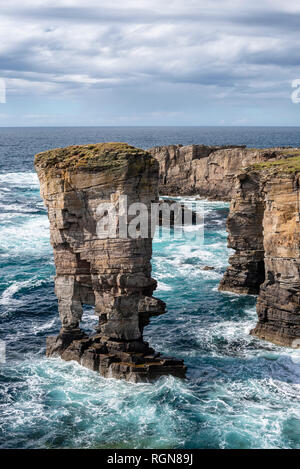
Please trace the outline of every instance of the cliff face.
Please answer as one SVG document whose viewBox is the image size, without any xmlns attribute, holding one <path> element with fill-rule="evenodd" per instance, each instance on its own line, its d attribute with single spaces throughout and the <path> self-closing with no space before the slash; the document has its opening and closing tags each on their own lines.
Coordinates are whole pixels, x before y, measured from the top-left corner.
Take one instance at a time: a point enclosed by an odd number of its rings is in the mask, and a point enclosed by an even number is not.
<svg viewBox="0 0 300 469">
<path fill-rule="evenodd" d="M 230 259 L 231 266 L 228 268 L 220 285 L 220 289 L 244 293 L 258 293 L 257 305 L 258 325 L 250 332 L 254 335 L 277 344 L 296 348 L 300 347 L 300 277 L 299 200 L 300 156 L 296 156 L 275 162 L 255 165 L 242 173 L 237 178 L 233 199 L 227 225 L 229 233 L 229 246 L 237 251 Z"/>
<path fill-rule="evenodd" d="M 36 156 L 35 163 L 41 186 L 41 194 L 48 211 L 51 238 L 56 268 L 55 289 L 59 305 L 59 311 L 62 327 L 58 337 L 49 337 L 47 343 L 47 355 L 59 355 L 66 360 L 76 360 L 83 365 L 110 377 L 122 378 L 136 382 L 152 380 L 164 374 L 171 374 L 181 377 L 186 373 L 182 361 L 163 357 L 155 353 L 143 339 L 143 329 L 151 316 L 165 313 L 165 304 L 152 296 L 157 284 L 151 276 L 152 241 L 149 222 L 149 238 L 135 238 L 127 237 L 103 238 L 99 227 L 103 214 L 98 208 L 109 202 L 118 211 L 121 196 L 127 196 L 127 205 L 140 201 L 147 206 L 149 215 L 151 203 L 158 201 L 158 164 L 148 153 L 121 143 L 110 143 L 96 145 L 76 146 L 44 152 Z M 95 314 L 100 317 L 95 336 L 87 337 L 79 327 L 83 311 L 82 304 L 95 306 Z"/>
<path fill-rule="evenodd" d="M 243 168 L 255 163 L 275 160 L 281 157 L 282 153 L 282 149 L 278 148 L 270 149 L 248 149 L 243 146 L 229 146 L 225 147 L 215 146 L 193 145 L 186 146 L 178 145 L 171 145 L 169 146 L 155 147 L 148 150 L 158 161 L 160 170 L 159 183 L 159 191 L 161 195 L 199 195 L 207 198 L 230 201 L 232 196 L 235 176 Z"/>
</svg>

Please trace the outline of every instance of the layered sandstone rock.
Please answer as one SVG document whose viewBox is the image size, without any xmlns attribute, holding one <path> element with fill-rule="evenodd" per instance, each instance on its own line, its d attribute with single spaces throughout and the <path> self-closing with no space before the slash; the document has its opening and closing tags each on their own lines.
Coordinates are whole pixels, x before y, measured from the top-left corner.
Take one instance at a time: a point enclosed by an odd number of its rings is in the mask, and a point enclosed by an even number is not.
<svg viewBox="0 0 300 469">
<path fill-rule="evenodd" d="M 299 151 L 285 151 L 287 158 L 271 163 L 258 164 L 242 172 L 237 178 L 234 195 L 227 224 L 229 235 L 229 246 L 237 250 L 230 260 L 231 265 L 226 272 L 220 286 L 221 290 L 233 291 L 243 293 L 258 293 L 257 307 L 258 323 L 251 333 L 263 339 L 282 345 L 296 348 L 300 347 L 300 276 L 299 195 L 300 160 Z"/>
<path fill-rule="evenodd" d="M 48 211 L 51 238 L 56 268 L 55 289 L 58 300 L 62 329 L 57 337 L 49 337 L 47 343 L 47 355 L 59 355 L 66 360 L 75 360 L 83 365 L 104 375 L 134 381 L 150 381 L 166 373 L 184 378 L 185 368 L 182 361 L 160 356 L 143 339 L 143 331 L 151 316 L 164 314 L 166 304 L 152 296 L 157 284 L 151 276 L 152 239 L 150 217 L 148 237 L 127 237 L 120 233 L 117 226 L 117 236 L 108 238 L 103 231 L 103 211 L 98 208 L 108 203 L 119 211 L 121 197 L 127 196 L 127 205 L 142 201 L 148 209 L 149 218 L 151 203 L 158 201 L 158 163 L 149 153 L 121 143 L 107 143 L 94 145 L 76 146 L 48 151 L 37 155 L 35 159 L 35 165 L 41 185 L 41 193 Z M 84 304 L 95 306 L 95 314 L 100 317 L 96 333 L 89 337 L 81 331 L 80 324 Z M 126 229 L 131 217 L 125 223 Z"/>
<path fill-rule="evenodd" d="M 258 294 L 261 285 L 265 278 L 264 263 L 263 229 L 262 224 L 264 212 L 264 203 L 262 199 L 262 195 L 259 175 L 255 173 L 250 177 L 243 173 L 237 176 L 234 188 L 236 192 L 231 203 L 230 212 L 227 219 L 228 243 L 228 247 L 234 249 L 235 253 L 229 258 L 230 265 L 224 275 L 219 288 L 221 290 L 233 291 L 237 293 L 252 294 Z"/>
<path fill-rule="evenodd" d="M 267 161 L 272 161 L 281 158 L 282 153 L 282 149 L 278 148 L 270 149 L 251 149 L 244 146 L 215 146 L 193 145 L 184 146 L 180 145 L 168 145 L 170 146 L 155 147 L 148 150 L 158 161 L 160 169 L 159 184 L 159 192 L 163 195 L 196 195 L 212 199 L 230 201 L 232 196 L 235 176 L 243 168 L 255 163 Z"/>
</svg>

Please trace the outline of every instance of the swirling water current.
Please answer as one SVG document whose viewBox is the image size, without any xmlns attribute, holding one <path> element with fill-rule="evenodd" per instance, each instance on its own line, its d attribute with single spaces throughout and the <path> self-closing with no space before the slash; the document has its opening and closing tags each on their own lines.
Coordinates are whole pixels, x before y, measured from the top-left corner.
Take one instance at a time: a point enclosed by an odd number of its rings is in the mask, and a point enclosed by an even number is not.
<svg viewBox="0 0 300 469">
<path fill-rule="evenodd" d="M 300 352 L 276 346 L 249 336 L 249 331 L 256 322 L 255 297 L 217 292 L 217 288 L 228 263 L 225 223 L 229 208 L 227 203 L 204 201 L 205 221 L 204 242 L 187 237 L 183 240 L 154 238 L 153 277 L 159 281 L 156 296 L 167 302 L 168 310 L 164 316 L 154 318 L 145 331 L 146 338 L 155 349 L 165 354 L 183 358 L 188 368 L 188 380 L 182 381 L 171 377 L 163 378 L 154 384 L 133 384 L 104 378 L 74 363 L 45 357 L 45 337 L 59 332 L 59 322 L 53 281 L 54 265 L 49 239 L 49 226 L 46 212 L 40 197 L 38 180 L 33 168 L 33 154 L 43 150 L 64 145 L 105 141 L 125 141 L 143 148 L 171 143 L 244 144 L 255 147 L 286 145 L 300 146 L 300 134 L 297 128 L 201 128 L 193 127 L 105 128 L 70 128 L 0 129 L 0 339 L 6 343 L 6 363 L 0 363 L 0 448 L 300 448 Z M 88 309 L 84 315 L 84 328 L 91 331 L 97 319 Z M 204 270 L 207 265 L 215 269 Z"/>
</svg>

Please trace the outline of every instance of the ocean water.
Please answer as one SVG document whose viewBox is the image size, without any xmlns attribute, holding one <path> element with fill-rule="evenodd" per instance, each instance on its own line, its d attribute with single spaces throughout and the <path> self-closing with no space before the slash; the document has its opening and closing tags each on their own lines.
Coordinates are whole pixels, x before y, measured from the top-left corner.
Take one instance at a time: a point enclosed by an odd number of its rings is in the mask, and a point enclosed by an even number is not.
<svg viewBox="0 0 300 469">
<path fill-rule="evenodd" d="M 32 165 L 34 153 L 53 147 L 107 140 L 125 141 L 143 148 L 171 143 L 244 144 L 255 147 L 287 145 L 300 146 L 300 133 L 298 128 L 150 128 L 64 128 L 0 129 L 0 339 L 6 342 L 6 363 L 0 364 L 0 448 L 300 448 L 300 352 L 272 345 L 249 336 L 248 332 L 256 322 L 255 297 L 218 292 L 217 288 L 228 261 L 225 224 L 229 204 L 204 201 L 205 219 L 204 243 L 187 236 L 184 240 L 165 240 L 156 236 L 154 241 L 153 276 L 159 281 L 156 296 L 167 302 L 168 312 L 163 316 L 153 319 L 145 331 L 145 336 L 156 350 L 185 360 L 188 367 L 188 380 L 182 381 L 171 377 L 163 378 L 154 384 L 135 384 L 106 379 L 76 364 L 45 358 L 45 337 L 58 332 L 60 326 L 53 286 L 54 264 L 49 239 L 49 223 L 39 193 L 39 184 Z M 84 314 L 84 328 L 90 331 L 97 322 L 90 309 Z M 203 270 L 204 265 L 212 266 L 215 270 Z M 183 199 L 189 204 L 194 198 Z"/>
</svg>

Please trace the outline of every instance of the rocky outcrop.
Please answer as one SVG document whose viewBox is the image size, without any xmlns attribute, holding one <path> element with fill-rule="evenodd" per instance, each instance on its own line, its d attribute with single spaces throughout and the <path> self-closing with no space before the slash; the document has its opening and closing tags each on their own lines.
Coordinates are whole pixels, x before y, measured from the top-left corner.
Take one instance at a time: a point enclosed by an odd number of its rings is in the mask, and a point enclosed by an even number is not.
<svg viewBox="0 0 300 469">
<path fill-rule="evenodd" d="M 180 145 L 168 145 L 170 146 L 155 147 L 148 150 L 158 161 L 160 169 L 159 184 L 159 191 L 161 195 L 197 195 L 211 199 L 230 201 L 232 196 L 235 176 L 243 168 L 255 163 L 267 161 L 272 161 L 281 158 L 283 149 L 279 148 L 269 149 L 253 149 L 242 146 L 215 146 L 193 145 L 184 146 Z"/>
<path fill-rule="evenodd" d="M 257 305 L 258 323 L 251 333 L 261 338 L 277 344 L 296 348 L 300 348 L 300 260 L 299 211 L 300 151 L 285 151 L 286 158 L 272 163 L 264 163 L 255 165 L 245 170 L 237 176 L 234 195 L 227 224 L 229 235 L 229 246 L 237 251 L 230 259 L 230 266 L 227 270 L 220 285 L 220 289 L 242 293 L 258 293 Z"/>
<path fill-rule="evenodd" d="M 51 242 L 53 247 L 56 270 L 55 287 L 62 326 L 58 337 L 49 337 L 47 341 L 47 356 L 58 355 L 65 360 L 74 360 L 106 377 L 122 378 L 132 381 L 151 381 L 162 375 L 169 374 L 184 378 L 185 368 L 182 361 L 162 356 L 154 351 L 143 339 L 143 331 L 151 316 L 164 314 L 166 304 L 152 296 L 157 283 L 151 276 L 151 262 L 152 248 L 151 225 L 149 220 L 149 237 L 131 237 L 116 231 L 116 237 L 103 236 L 104 226 L 103 222 L 104 212 L 98 208 L 108 203 L 119 211 L 121 196 L 127 196 L 127 205 L 141 201 L 149 210 L 151 203 L 158 201 L 158 163 L 149 153 L 121 143 L 107 143 L 94 145 L 76 146 L 48 151 L 37 155 L 35 159 L 35 166 L 39 177 L 42 197 L 48 210 L 50 225 Z M 95 306 L 95 313 L 99 318 L 96 333 L 89 337 L 79 328 L 84 304 Z M 127 230 L 130 217 L 125 224 Z"/>
<path fill-rule="evenodd" d="M 234 249 L 235 253 L 229 258 L 230 265 L 224 275 L 219 288 L 221 290 L 233 291 L 237 293 L 252 294 L 258 294 L 261 285 L 265 278 L 263 235 L 263 229 L 264 203 L 261 188 L 261 182 L 259 174 L 253 173 L 250 178 L 247 174 L 243 173 L 238 176 L 234 186 L 235 192 L 231 205 L 229 215 L 227 219 L 228 243 L 228 247 Z"/>
</svg>

